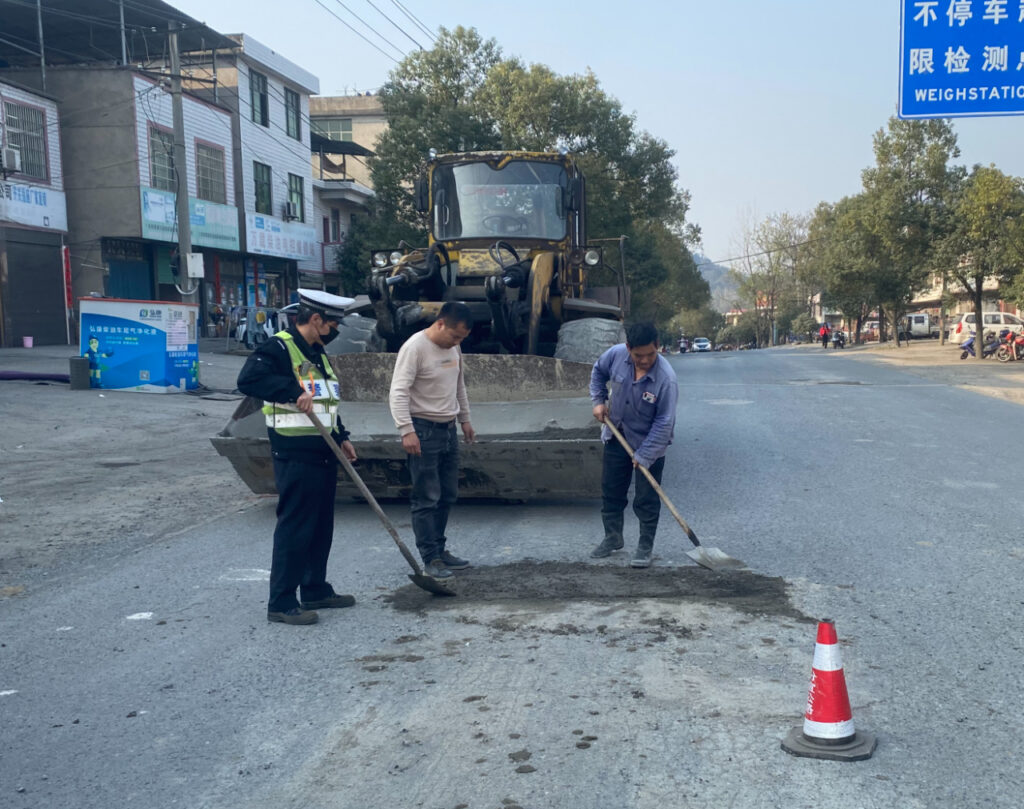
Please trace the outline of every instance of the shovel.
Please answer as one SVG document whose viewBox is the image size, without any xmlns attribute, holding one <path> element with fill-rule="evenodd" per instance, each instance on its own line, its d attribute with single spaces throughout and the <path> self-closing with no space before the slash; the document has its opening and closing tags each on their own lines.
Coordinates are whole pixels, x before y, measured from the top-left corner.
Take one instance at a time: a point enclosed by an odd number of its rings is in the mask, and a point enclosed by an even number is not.
<svg viewBox="0 0 1024 809">
<path fill-rule="evenodd" d="M 425 574 L 407 547 L 403 542 L 393 524 L 385 514 L 365 484 L 330 433 L 315 414 L 308 413 L 309 418 L 366 500 L 382 522 L 413 571 L 408 577 L 418 587 L 436 595 L 455 596 L 454 583 L 450 579 L 444 582 Z"/>
<path fill-rule="evenodd" d="M 695 547 L 685 553 L 698 564 L 712 570 L 717 570 L 733 568 L 746 568 L 745 563 L 726 554 L 719 549 L 702 545 L 695 534 L 678 512 L 661 487 L 647 468 L 642 465 L 637 465 L 687 535 Z M 604 422 L 632 459 L 634 452 L 618 429 L 612 423 L 608 418 Z"/>
</svg>

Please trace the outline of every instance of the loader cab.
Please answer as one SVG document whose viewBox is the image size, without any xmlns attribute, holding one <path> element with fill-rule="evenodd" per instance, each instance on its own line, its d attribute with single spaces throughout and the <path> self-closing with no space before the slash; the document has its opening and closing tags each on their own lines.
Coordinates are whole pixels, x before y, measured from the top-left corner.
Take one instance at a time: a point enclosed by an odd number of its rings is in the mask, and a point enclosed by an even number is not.
<svg viewBox="0 0 1024 809">
<path fill-rule="evenodd" d="M 583 178 L 571 162 L 540 158 L 530 155 L 490 155 L 482 153 L 469 160 L 463 155 L 454 160 L 438 159 L 429 166 L 427 175 L 418 182 L 415 191 L 417 208 L 429 216 L 429 227 L 432 240 L 449 244 L 491 244 L 498 240 L 506 241 L 514 246 L 547 248 L 554 244 L 577 246 L 584 241 L 580 232 L 583 189 Z"/>
</svg>

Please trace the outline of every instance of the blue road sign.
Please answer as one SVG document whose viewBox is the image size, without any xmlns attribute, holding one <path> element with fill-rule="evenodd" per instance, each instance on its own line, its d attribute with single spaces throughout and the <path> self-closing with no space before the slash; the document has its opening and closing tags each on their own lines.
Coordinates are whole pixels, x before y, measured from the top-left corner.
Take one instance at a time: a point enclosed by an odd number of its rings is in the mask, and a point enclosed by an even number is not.
<svg viewBox="0 0 1024 809">
<path fill-rule="evenodd" d="M 899 118 L 915 118 L 991 116 L 1024 114 L 1024 0 L 901 0 L 901 29 Z"/>
</svg>

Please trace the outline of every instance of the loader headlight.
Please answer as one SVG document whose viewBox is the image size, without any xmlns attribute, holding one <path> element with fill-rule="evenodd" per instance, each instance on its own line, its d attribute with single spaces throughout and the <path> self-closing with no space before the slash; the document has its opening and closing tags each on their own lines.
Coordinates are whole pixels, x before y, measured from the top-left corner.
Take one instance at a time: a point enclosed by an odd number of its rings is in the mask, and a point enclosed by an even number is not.
<svg viewBox="0 0 1024 809">
<path fill-rule="evenodd" d="M 397 264 L 401 259 L 403 255 L 401 251 L 396 250 L 391 252 L 389 256 L 389 260 L 391 264 Z"/>
<path fill-rule="evenodd" d="M 375 252 L 372 257 L 373 266 L 380 268 L 385 268 L 388 264 L 388 255 L 384 252 Z"/>
<path fill-rule="evenodd" d="M 591 267 L 599 265 L 601 262 L 601 250 L 594 248 L 588 248 L 584 255 L 584 262 Z"/>
</svg>

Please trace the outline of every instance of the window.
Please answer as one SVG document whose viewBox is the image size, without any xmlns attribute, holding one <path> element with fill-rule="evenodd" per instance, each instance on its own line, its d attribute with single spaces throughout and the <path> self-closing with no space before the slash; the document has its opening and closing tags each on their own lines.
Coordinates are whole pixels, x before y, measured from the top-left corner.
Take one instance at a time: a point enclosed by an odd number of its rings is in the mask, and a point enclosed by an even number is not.
<svg viewBox="0 0 1024 809">
<path fill-rule="evenodd" d="M 341 225 L 340 210 L 337 208 L 330 208 L 330 241 L 335 243 L 341 241 Z"/>
<path fill-rule="evenodd" d="M 177 184 L 173 162 L 173 133 L 150 126 L 149 136 L 150 168 L 150 184 L 153 188 L 177 193 Z"/>
<path fill-rule="evenodd" d="M 319 117 L 315 119 L 311 119 L 311 127 L 321 135 L 335 141 L 352 141 L 352 118 L 327 118 Z"/>
<path fill-rule="evenodd" d="M 46 147 L 44 110 L 10 102 L 6 102 L 4 106 L 7 131 L 7 145 L 19 151 L 21 160 L 21 174 L 44 180 L 48 179 L 48 171 Z"/>
<path fill-rule="evenodd" d="M 218 147 L 197 142 L 196 147 L 196 158 L 197 172 L 196 181 L 198 198 L 216 203 L 227 204 L 226 193 L 224 150 Z"/>
<path fill-rule="evenodd" d="M 250 70 L 250 92 L 251 120 L 265 127 L 269 127 L 268 91 L 267 77 L 257 72 Z"/>
<path fill-rule="evenodd" d="M 272 193 L 271 166 L 254 161 L 253 168 L 255 199 L 255 209 L 256 213 L 272 214 Z"/>
<path fill-rule="evenodd" d="M 288 181 L 289 202 L 293 203 L 296 213 L 296 219 L 301 222 L 305 222 L 304 211 L 303 177 L 289 173 Z"/>
<path fill-rule="evenodd" d="M 285 87 L 284 93 L 285 99 L 286 129 L 287 135 L 293 138 L 301 140 L 301 135 L 300 114 L 301 114 L 299 94 Z"/>
</svg>

